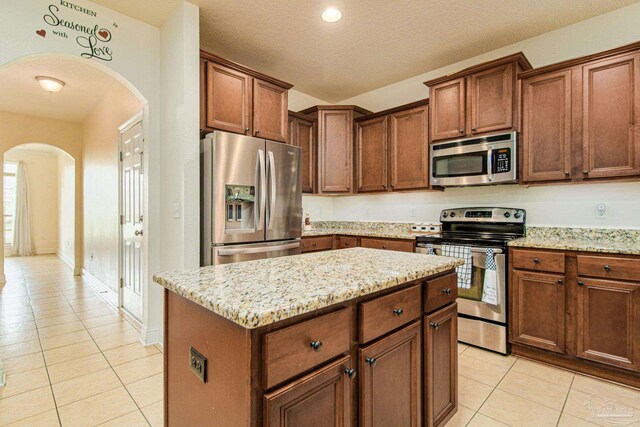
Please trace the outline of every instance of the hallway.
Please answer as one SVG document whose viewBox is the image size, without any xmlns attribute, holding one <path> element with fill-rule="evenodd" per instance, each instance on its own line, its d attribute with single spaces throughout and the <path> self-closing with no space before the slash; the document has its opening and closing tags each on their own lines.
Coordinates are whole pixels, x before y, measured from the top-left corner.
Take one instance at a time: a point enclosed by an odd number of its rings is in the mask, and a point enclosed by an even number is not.
<svg viewBox="0 0 640 427">
<path fill-rule="evenodd" d="M 73 276 L 69 267 L 55 255 L 18 258 L 6 258 L 5 263 L 6 285 L 0 287 L 0 354 L 7 376 L 7 386 L 0 389 L 0 426 L 78 426 L 91 425 L 162 426 L 162 389 L 163 363 L 160 348 L 141 346 L 138 328 L 103 300 L 81 277 Z"/>
</svg>

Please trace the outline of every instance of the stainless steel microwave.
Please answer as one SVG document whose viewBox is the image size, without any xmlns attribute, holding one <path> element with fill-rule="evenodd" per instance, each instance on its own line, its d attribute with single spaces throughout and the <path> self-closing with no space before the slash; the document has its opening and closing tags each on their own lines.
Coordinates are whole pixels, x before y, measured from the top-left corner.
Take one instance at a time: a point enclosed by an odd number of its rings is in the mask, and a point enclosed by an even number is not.
<svg viewBox="0 0 640 427">
<path fill-rule="evenodd" d="M 517 170 L 517 132 L 512 132 L 482 137 L 470 138 L 431 144 L 430 150 L 431 167 L 430 180 L 431 185 L 444 187 L 455 186 L 465 186 L 490 185 L 508 183 L 516 183 L 518 179 Z"/>
</svg>

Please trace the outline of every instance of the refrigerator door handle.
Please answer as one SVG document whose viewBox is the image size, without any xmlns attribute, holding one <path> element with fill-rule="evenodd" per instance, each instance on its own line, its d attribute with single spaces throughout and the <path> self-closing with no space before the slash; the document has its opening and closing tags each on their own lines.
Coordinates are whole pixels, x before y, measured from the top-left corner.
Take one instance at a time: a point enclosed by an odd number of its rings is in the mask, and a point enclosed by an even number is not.
<svg viewBox="0 0 640 427">
<path fill-rule="evenodd" d="M 277 188 L 275 166 L 275 159 L 273 151 L 268 150 L 268 166 L 270 177 L 269 176 L 270 186 L 270 191 L 269 212 L 268 225 L 267 229 L 271 230 L 273 226 L 273 219 L 275 215 L 276 202 L 277 194 Z"/>
<path fill-rule="evenodd" d="M 218 254 L 220 256 L 229 256 L 233 255 L 246 254 L 265 253 L 285 250 L 290 249 L 294 249 L 300 247 L 300 242 L 295 242 L 282 245 L 248 248 L 221 249 L 219 249 Z"/>
<path fill-rule="evenodd" d="M 259 202 L 258 215 L 254 215 L 255 221 L 255 226 L 256 230 L 261 230 L 263 229 L 266 200 L 266 172 L 264 150 L 259 149 L 257 153 L 258 161 L 257 160 L 256 173 L 257 195 Z"/>
</svg>

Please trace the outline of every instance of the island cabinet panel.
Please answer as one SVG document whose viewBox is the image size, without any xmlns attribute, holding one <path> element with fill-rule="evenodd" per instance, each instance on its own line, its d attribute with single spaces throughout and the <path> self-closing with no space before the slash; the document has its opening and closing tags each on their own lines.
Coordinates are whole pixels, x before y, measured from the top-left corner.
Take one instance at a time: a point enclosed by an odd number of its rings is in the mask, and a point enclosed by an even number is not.
<svg viewBox="0 0 640 427">
<path fill-rule="evenodd" d="M 470 130 L 472 134 L 478 134 L 513 128 L 514 112 L 514 66 L 510 64 L 505 64 L 473 74 L 469 79 L 471 98 L 470 112 L 471 126 Z"/>
<path fill-rule="evenodd" d="M 333 248 L 333 236 L 320 236 L 316 237 L 305 237 L 301 239 L 301 253 L 329 250 Z"/>
<path fill-rule="evenodd" d="M 295 381 L 279 389 L 264 395 L 264 421 L 260 426 L 269 427 L 347 427 L 351 425 L 352 380 L 348 373 L 352 367 L 351 358 L 346 356 Z"/>
<path fill-rule="evenodd" d="M 257 137 L 282 142 L 287 142 L 288 112 L 288 90 L 279 86 L 257 79 L 253 79 L 253 135 Z"/>
<path fill-rule="evenodd" d="M 514 270 L 509 284 L 512 301 L 511 312 L 511 342 L 519 343 L 559 353 L 565 353 L 565 291 L 564 287 L 565 275 L 531 272 L 526 272 L 518 270 Z"/>
<path fill-rule="evenodd" d="M 571 108 L 571 71 L 565 70 L 529 78 L 522 81 L 522 182 L 570 180 L 572 175 L 571 130 L 572 121 Z"/>
<path fill-rule="evenodd" d="M 207 62 L 206 111 L 206 128 L 217 129 L 246 135 L 250 135 L 251 101 L 251 88 L 252 80 L 251 76 L 228 67 L 212 62 Z"/>
<path fill-rule="evenodd" d="M 424 426 L 437 426 L 444 425 L 457 410 L 458 400 L 458 379 L 457 322 L 457 304 L 454 303 L 424 317 L 423 327 L 424 331 L 424 376 L 425 380 L 424 389 L 425 400 L 424 407 Z"/>
<path fill-rule="evenodd" d="M 357 132 L 357 192 L 384 191 L 388 189 L 388 159 L 387 155 L 388 143 L 388 121 L 386 116 L 385 116 L 357 122 L 356 126 Z"/>
<path fill-rule="evenodd" d="M 414 252 L 415 241 L 409 240 L 400 240 L 384 239 L 376 238 L 362 237 L 360 241 L 360 245 L 367 248 L 389 250 L 408 252 Z"/>
<path fill-rule="evenodd" d="M 392 190 L 425 189 L 429 187 L 429 170 L 428 121 L 428 104 L 407 110 L 394 113 L 389 115 L 390 174 L 390 185 Z"/>
<path fill-rule="evenodd" d="M 578 335 L 577 344 L 577 356 L 581 358 L 640 372 L 640 283 L 628 283 L 609 280 L 591 279 L 578 277 L 577 326 Z"/>
<path fill-rule="evenodd" d="M 430 92 L 431 116 L 429 121 L 431 141 L 435 141 L 465 136 L 466 132 L 466 78 L 459 78 L 454 80 L 438 84 L 430 88 Z"/>
<path fill-rule="evenodd" d="M 359 350 L 360 382 L 360 425 L 364 427 L 386 427 L 390 426 L 405 427 L 418 427 L 422 425 L 421 420 L 422 403 L 421 392 L 422 383 L 421 378 L 421 322 L 415 322 L 410 325 Z"/>
<path fill-rule="evenodd" d="M 430 281 L 426 287 L 424 298 L 424 311 L 428 313 L 446 305 L 456 301 L 458 293 L 457 288 L 457 274 L 448 274 Z"/>
<path fill-rule="evenodd" d="M 336 236 L 334 241 L 335 243 L 335 249 L 343 249 L 357 247 L 359 246 L 359 238 L 354 236 Z"/>
<path fill-rule="evenodd" d="M 640 54 L 634 53 L 585 65 L 582 69 L 583 87 L 583 126 L 582 130 L 583 140 L 584 173 L 586 178 L 598 178 L 636 175 L 640 174 L 640 133 L 638 129 L 640 122 Z"/>
<path fill-rule="evenodd" d="M 317 121 L 310 117 L 306 117 L 300 114 L 289 112 L 289 126 L 288 143 L 301 148 L 301 169 L 302 193 L 314 193 L 316 188 L 317 162 Z"/>
<path fill-rule="evenodd" d="M 350 344 L 350 339 L 348 326 L 351 322 L 350 309 L 343 309 L 336 312 L 322 316 L 273 332 L 264 335 L 264 388 L 269 389 L 338 355 L 348 352 Z"/>
<path fill-rule="evenodd" d="M 420 317 L 422 311 L 421 306 L 422 285 L 417 285 L 410 288 L 395 292 L 360 304 L 359 308 L 360 328 L 360 342 L 365 343 L 377 338 L 407 323 Z"/>
</svg>

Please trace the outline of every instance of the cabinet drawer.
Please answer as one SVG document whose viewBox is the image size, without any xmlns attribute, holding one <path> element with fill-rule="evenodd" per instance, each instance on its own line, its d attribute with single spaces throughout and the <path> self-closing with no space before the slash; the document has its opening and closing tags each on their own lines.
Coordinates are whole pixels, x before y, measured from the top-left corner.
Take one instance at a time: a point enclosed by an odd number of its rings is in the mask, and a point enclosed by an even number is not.
<svg viewBox="0 0 640 427">
<path fill-rule="evenodd" d="M 565 269 L 565 257 L 564 253 L 530 250 L 513 250 L 513 268 L 522 269 L 560 273 L 564 273 Z"/>
<path fill-rule="evenodd" d="M 599 256 L 593 256 L 579 255 L 577 258 L 577 265 L 578 275 L 590 277 L 615 279 L 636 281 L 640 281 L 640 259 Z"/>
<path fill-rule="evenodd" d="M 358 247 L 358 239 L 357 237 L 349 236 L 338 236 L 337 239 L 337 249 L 342 249 L 347 248 Z"/>
<path fill-rule="evenodd" d="M 310 369 L 349 350 L 350 309 L 343 309 L 280 330 L 265 334 L 263 347 L 264 367 L 264 388 L 268 389 L 286 380 Z"/>
<path fill-rule="evenodd" d="M 431 312 L 447 305 L 455 301 L 457 297 L 457 274 L 453 273 L 427 282 L 424 297 L 424 311 L 427 313 Z"/>
<path fill-rule="evenodd" d="M 388 240 L 382 239 L 368 238 L 362 237 L 360 245 L 363 247 L 377 249 L 390 250 L 406 252 L 414 252 L 414 241 L 404 240 Z"/>
<path fill-rule="evenodd" d="M 416 285 L 407 289 L 401 290 L 360 304 L 359 312 L 360 320 L 360 342 L 365 343 L 381 336 L 417 318 L 421 315 L 421 285 Z"/>
<path fill-rule="evenodd" d="M 333 243 L 333 236 L 323 236 L 321 237 L 303 238 L 301 241 L 301 252 L 310 252 L 317 251 L 328 250 L 332 249 Z"/>
</svg>

